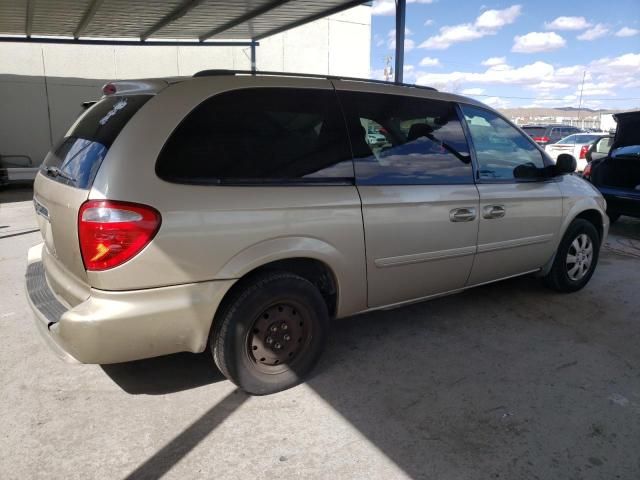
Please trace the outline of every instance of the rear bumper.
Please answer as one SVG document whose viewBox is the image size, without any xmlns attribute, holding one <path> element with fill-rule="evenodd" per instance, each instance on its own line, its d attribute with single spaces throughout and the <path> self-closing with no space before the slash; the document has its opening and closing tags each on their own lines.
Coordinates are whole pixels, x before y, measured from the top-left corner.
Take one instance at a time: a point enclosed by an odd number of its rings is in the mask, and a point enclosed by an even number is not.
<svg viewBox="0 0 640 480">
<path fill-rule="evenodd" d="M 233 284 L 234 280 L 214 281 L 133 291 L 107 291 L 92 289 L 88 298 L 74 307 L 70 307 L 49 288 L 41 258 L 43 245 L 38 245 L 29 251 L 26 285 L 28 301 L 33 311 L 38 329 L 54 352 L 67 361 L 102 364 L 128 361 L 185 351 L 192 352 L 202 352 L 206 346 L 213 316 L 224 295 Z"/>
</svg>

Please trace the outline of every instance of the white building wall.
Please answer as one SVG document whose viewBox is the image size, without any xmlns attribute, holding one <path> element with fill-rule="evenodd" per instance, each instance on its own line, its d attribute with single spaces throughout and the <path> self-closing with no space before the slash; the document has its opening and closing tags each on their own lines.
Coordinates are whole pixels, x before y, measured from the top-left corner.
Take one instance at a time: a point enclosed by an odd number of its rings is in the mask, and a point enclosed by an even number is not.
<svg viewBox="0 0 640 480">
<path fill-rule="evenodd" d="M 200 70 L 214 68 L 244 70 L 250 70 L 250 47 L 158 46 L 97 46 L 0 43 L 0 155 L 28 155 L 36 164 L 40 163 L 53 142 L 61 137 L 80 111 L 82 102 L 99 98 L 101 85 L 111 80 L 154 77 L 189 76 Z M 330 17 L 313 22 L 262 40 L 256 50 L 258 70 L 340 75 L 365 78 L 369 76 L 370 66 L 371 15 L 369 6 L 359 6 Z"/>
</svg>

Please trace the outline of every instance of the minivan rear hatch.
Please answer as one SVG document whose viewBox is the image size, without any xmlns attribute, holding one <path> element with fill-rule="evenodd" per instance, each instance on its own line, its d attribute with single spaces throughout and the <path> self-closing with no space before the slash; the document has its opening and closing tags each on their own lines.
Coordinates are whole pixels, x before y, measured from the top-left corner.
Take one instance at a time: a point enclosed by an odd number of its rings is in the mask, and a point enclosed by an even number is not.
<svg viewBox="0 0 640 480">
<path fill-rule="evenodd" d="M 44 240 L 43 260 L 48 282 L 53 290 L 72 306 L 84 300 L 88 295 L 87 275 L 80 252 L 77 226 L 79 209 L 87 199 L 94 179 L 113 142 L 130 119 L 152 96 L 148 95 L 132 95 L 122 96 L 114 95 L 105 97 L 86 110 L 76 121 L 62 139 L 46 156 L 34 185 L 34 204 L 41 233 Z"/>
</svg>

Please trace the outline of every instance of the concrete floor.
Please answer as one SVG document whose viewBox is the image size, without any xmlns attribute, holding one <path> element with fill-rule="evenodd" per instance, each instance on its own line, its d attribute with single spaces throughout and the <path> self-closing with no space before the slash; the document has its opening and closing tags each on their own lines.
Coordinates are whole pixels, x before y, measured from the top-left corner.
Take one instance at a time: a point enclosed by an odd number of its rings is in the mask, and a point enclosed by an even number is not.
<svg viewBox="0 0 640 480">
<path fill-rule="evenodd" d="M 39 242 L 38 233 L 27 233 L 34 224 L 29 202 L 0 203 L 0 479 L 47 478 L 214 478 L 485 479 L 640 479 L 640 221 L 625 219 L 615 226 L 592 281 L 584 290 L 572 295 L 553 294 L 533 278 L 522 278 L 483 287 L 462 294 L 393 311 L 373 313 L 336 322 L 329 348 L 311 380 L 295 389 L 267 397 L 247 397 L 216 372 L 208 355 L 184 354 L 114 366 L 66 365 L 51 354 L 37 333 L 22 290 L 27 248 Z"/>
</svg>

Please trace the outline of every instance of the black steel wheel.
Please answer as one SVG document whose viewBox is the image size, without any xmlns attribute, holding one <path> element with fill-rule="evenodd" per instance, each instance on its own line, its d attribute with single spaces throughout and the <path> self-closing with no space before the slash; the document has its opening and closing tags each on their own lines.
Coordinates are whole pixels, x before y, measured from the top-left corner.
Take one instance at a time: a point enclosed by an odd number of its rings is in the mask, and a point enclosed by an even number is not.
<svg viewBox="0 0 640 480">
<path fill-rule="evenodd" d="M 324 347 L 328 323 L 327 307 L 317 288 L 305 278 L 286 272 L 270 272 L 258 276 L 241 286 L 227 302 L 215 319 L 210 342 L 214 361 L 224 375 L 248 393 L 259 395 L 272 393 L 289 388 L 303 381 L 318 359 Z"/>
</svg>

